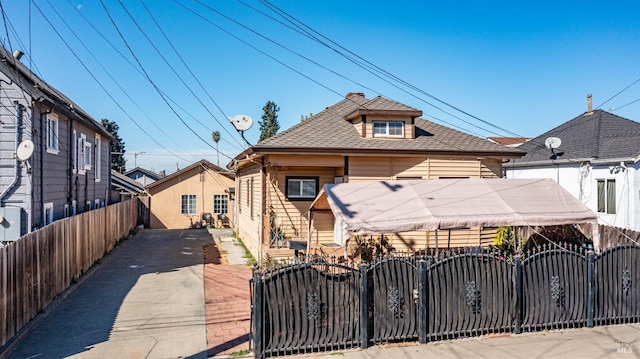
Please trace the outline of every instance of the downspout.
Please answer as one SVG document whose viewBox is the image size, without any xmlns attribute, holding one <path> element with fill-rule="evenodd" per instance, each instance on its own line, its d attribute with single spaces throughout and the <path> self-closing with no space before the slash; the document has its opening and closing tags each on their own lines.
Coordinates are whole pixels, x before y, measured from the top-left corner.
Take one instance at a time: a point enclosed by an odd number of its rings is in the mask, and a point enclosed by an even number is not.
<svg viewBox="0 0 640 359">
<path fill-rule="evenodd" d="M 73 201 L 73 180 L 74 174 L 73 170 L 74 164 L 74 153 L 77 159 L 77 147 L 73 137 L 73 119 L 69 116 L 69 131 L 68 129 L 69 145 L 70 151 L 68 151 L 69 166 L 68 167 L 68 205 L 70 209 L 69 212 L 70 216 L 77 213 L 77 207 L 74 214 Z"/>
<path fill-rule="evenodd" d="M 22 118 L 24 106 L 16 102 L 15 101 L 16 109 L 16 124 L 14 140 L 14 163 L 13 167 L 14 171 L 14 176 L 12 181 L 0 194 L 0 205 L 4 200 L 6 195 L 17 183 L 20 175 L 19 170 L 19 161 L 16 155 L 18 146 L 19 142 L 20 144 L 22 125 Z"/>
</svg>

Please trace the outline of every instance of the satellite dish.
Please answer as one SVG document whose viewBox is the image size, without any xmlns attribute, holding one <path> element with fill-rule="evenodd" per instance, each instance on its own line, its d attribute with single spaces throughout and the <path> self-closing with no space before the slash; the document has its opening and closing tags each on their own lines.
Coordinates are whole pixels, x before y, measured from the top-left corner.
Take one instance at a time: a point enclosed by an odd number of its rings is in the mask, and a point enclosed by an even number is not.
<svg viewBox="0 0 640 359">
<path fill-rule="evenodd" d="M 34 143 L 30 140 L 26 140 L 21 142 L 18 146 L 16 150 L 16 157 L 21 161 L 25 161 L 29 159 L 32 155 L 34 150 Z"/>
<path fill-rule="evenodd" d="M 561 139 L 557 137 L 550 137 L 545 140 L 545 146 L 548 148 L 553 149 L 558 148 L 561 144 Z"/>
<path fill-rule="evenodd" d="M 248 130 L 252 125 L 253 123 L 252 118 L 246 115 L 237 115 L 232 117 L 231 116 L 230 120 L 234 127 L 239 131 L 243 131 Z"/>
</svg>

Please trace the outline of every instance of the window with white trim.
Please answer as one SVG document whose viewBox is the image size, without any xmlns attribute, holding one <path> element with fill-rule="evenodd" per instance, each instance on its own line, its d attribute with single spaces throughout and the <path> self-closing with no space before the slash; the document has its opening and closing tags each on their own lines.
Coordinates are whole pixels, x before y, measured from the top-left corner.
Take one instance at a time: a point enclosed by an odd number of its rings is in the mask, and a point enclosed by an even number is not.
<svg viewBox="0 0 640 359">
<path fill-rule="evenodd" d="M 286 176 L 286 188 L 287 198 L 290 200 L 314 200 L 318 192 L 319 181 L 319 177 L 292 177 Z"/>
<path fill-rule="evenodd" d="M 54 203 L 50 202 L 49 203 L 45 203 L 44 206 L 43 217 L 44 225 L 47 225 L 53 222 L 53 204 Z"/>
<path fill-rule="evenodd" d="M 71 215 L 74 216 L 77 214 L 77 204 L 76 200 L 72 200 L 72 204 Z"/>
<path fill-rule="evenodd" d="M 95 176 L 94 176 L 96 181 L 100 181 L 101 177 L 101 137 L 99 134 L 95 134 L 95 167 L 94 165 L 95 172 Z"/>
<path fill-rule="evenodd" d="M 88 141 L 87 141 L 85 137 L 84 142 L 83 154 L 84 156 L 84 169 L 87 170 L 91 170 L 92 160 L 92 144 Z"/>
<path fill-rule="evenodd" d="M 87 199 L 85 206 L 85 211 L 89 211 L 93 209 L 92 204 L 93 204 L 92 201 L 88 200 Z"/>
<path fill-rule="evenodd" d="M 404 137 L 404 122 L 400 121 L 373 121 L 373 137 Z"/>
<path fill-rule="evenodd" d="M 58 154 L 59 146 L 59 123 L 58 116 L 50 112 L 47 116 L 46 121 L 47 131 L 46 135 L 47 145 L 47 152 L 55 154 Z"/>
<path fill-rule="evenodd" d="M 196 195 L 192 194 L 188 194 L 186 195 L 182 195 L 181 198 L 181 214 L 186 215 L 195 215 L 196 213 Z"/>
<path fill-rule="evenodd" d="M 64 216 L 65 218 L 70 216 L 70 213 L 69 204 L 65 204 L 64 207 Z"/>
<path fill-rule="evenodd" d="M 598 193 L 597 202 L 597 212 L 601 213 L 614 214 L 616 213 L 616 190 L 615 179 L 598 179 L 597 182 L 597 189 Z"/>
<path fill-rule="evenodd" d="M 100 199 L 95 199 L 94 202 L 94 209 L 97 209 L 101 207 L 101 203 Z"/>
<path fill-rule="evenodd" d="M 217 214 L 224 214 L 228 213 L 228 204 L 229 198 L 227 194 L 222 195 L 216 194 L 213 199 L 214 200 L 213 207 L 213 212 Z"/>
<path fill-rule="evenodd" d="M 78 141 L 77 132 L 74 128 L 73 132 L 73 136 L 72 141 L 73 141 L 72 148 L 72 156 L 73 168 L 73 172 L 76 173 L 78 169 Z"/>
</svg>

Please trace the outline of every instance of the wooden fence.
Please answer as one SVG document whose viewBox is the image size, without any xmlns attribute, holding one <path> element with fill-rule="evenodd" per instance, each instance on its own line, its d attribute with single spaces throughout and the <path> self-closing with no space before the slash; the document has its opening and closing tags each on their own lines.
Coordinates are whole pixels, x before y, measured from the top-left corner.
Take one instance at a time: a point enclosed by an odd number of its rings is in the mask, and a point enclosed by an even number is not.
<svg viewBox="0 0 640 359">
<path fill-rule="evenodd" d="M 0 314 L 0 346 L 4 345 L 57 296 L 88 270 L 94 263 L 105 255 L 142 220 L 139 216 L 141 203 L 137 198 L 63 219 L 46 226 L 0 248 Z"/>
<path fill-rule="evenodd" d="M 444 253 L 434 256 L 398 257 L 384 258 L 356 267 L 347 263 L 328 262 L 323 258 L 254 271 L 252 294 L 252 334 L 256 358 L 367 346 L 377 343 L 417 340 L 422 343 L 430 341 L 503 332 L 519 333 L 562 328 L 640 322 L 640 245 L 626 244 L 605 249 L 597 253 L 580 247 L 563 247 L 546 245 L 522 256 L 505 257 L 499 253 L 484 252 Z"/>
</svg>

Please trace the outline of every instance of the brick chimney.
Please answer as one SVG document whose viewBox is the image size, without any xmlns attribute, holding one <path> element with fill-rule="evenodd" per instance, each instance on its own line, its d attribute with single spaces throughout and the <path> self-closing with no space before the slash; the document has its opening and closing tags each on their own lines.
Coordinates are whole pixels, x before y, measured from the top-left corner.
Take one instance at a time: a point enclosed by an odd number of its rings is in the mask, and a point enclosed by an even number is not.
<svg viewBox="0 0 640 359">
<path fill-rule="evenodd" d="M 364 93 L 360 92 L 348 92 L 345 97 L 347 99 L 354 96 L 365 97 Z"/>
<path fill-rule="evenodd" d="M 587 99 L 588 111 L 587 111 L 590 115 L 593 111 L 592 106 L 592 94 L 587 94 Z"/>
</svg>

